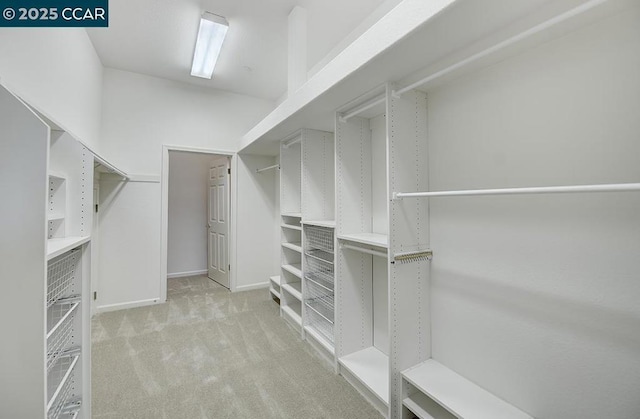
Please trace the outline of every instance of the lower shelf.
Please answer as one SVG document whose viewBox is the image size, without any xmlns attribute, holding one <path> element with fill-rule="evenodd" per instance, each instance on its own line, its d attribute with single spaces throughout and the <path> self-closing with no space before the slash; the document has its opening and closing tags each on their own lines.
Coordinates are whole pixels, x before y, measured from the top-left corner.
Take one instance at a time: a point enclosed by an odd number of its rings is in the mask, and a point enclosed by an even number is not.
<svg viewBox="0 0 640 419">
<path fill-rule="evenodd" d="M 277 291 L 274 287 L 270 287 L 269 292 L 275 297 L 279 299 L 281 299 L 281 295 L 279 291 Z"/>
<path fill-rule="evenodd" d="M 72 397 L 74 397 L 73 379 L 74 369 L 79 359 L 79 355 L 74 355 L 76 356 L 59 359 L 55 366 L 48 375 L 47 379 L 48 383 L 48 390 L 47 419 L 56 419 L 60 418 L 65 407 Z"/>
<path fill-rule="evenodd" d="M 300 301 L 302 301 L 302 299 L 301 282 L 292 282 L 294 283 L 281 284 L 281 289 L 285 291 L 289 294 L 295 298 Z"/>
<path fill-rule="evenodd" d="M 423 393 L 417 392 L 403 400 L 403 405 L 407 408 L 420 419 L 456 419 L 456 417 Z"/>
<path fill-rule="evenodd" d="M 284 315 L 290 320 L 298 326 L 301 327 L 302 325 L 302 320 L 300 314 L 298 314 L 295 310 L 288 306 L 281 306 L 281 310 Z"/>
<path fill-rule="evenodd" d="M 324 334 L 318 331 L 312 326 L 305 326 L 304 329 L 307 336 L 310 336 L 323 347 L 326 351 L 332 355 L 336 353 L 332 342 L 328 341 Z"/>
<path fill-rule="evenodd" d="M 532 417 L 517 408 L 463 377 L 434 360 L 430 359 L 425 362 L 407 370 L 402 373 L 403 378 L 428 398 L 452 413 L 454 417 L 475 418 L 498 418 L 521 419 L 532 419 Z M 413 395 L 410 401 L 427 411 L 429 405 L 419 403 L 426 398 Z"/>
<path fill-rule="evenodd" d="M 341 358 L 339 360 L 340 365 L 351 373 L 355 377 L 381 401 L 387 406 L 389 402 L 389 357 L 374 347 L 369 347 Z"/>
</svg>

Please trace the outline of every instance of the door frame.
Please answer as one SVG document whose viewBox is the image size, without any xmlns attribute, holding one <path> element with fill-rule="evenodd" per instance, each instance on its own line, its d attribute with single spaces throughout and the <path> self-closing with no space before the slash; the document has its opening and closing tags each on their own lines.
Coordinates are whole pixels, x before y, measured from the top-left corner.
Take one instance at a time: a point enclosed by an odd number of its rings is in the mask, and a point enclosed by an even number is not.
<svg viewBox="0 0 640 419">
<path fill-rule="evenodd" d="M 161 262 L 160 271 L 160 287 L 159 294 L 161 302 L 166 302 L 167 298 L 168 248 L 168 190 L 169 168 L 169 151 L 176 151 L 215 155 L 226 156 L 230 158 L 230 167 L 232 171 L 230 182 L 230 201 L 229 214 L 230 218 L 229 235 L 229 260 L 231 265 L 230 276 L 230 289 L 233 293 L 236 288 L 236 268 L 237 264 L 236 247 L 236 239 L 237 223 L 236 225 L 237 179 L 236 171 L 237 163 L 237 153 L 226 150 L 220 150 L 170 145 L 163 145 L 162 154 L 161 191 L 161 237 L 160 258 Z"/>
</svg>

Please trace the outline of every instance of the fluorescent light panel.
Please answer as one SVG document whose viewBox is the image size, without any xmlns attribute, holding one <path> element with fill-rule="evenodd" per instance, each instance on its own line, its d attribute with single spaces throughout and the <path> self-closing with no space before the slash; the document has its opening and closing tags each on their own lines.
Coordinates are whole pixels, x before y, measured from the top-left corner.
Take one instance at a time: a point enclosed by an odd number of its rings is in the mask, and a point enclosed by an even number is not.
<svg viewBox="0 0 640 419">
<path fill-rule="evenodd" d="M 193 76 L 204 78 L 211 79 L 219 55 L 229 26 L 227 20 L 223 17 L 208 12 L 204 12 L 201 18 L 199 28 L 193 60 L 191 74 Z"/>
</svg>

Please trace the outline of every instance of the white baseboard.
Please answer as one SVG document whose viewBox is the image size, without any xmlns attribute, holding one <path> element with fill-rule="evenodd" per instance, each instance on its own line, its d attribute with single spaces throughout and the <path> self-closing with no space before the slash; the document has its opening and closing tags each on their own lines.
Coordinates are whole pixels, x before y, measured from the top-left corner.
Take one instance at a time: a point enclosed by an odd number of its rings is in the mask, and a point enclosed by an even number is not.
<svg viewBox="0 0 640 419">
<path fill-rule="evenodd" d="M 157 299 L 142 300 L 131 302 L 114 304 L 108 305 L 98 306 L 96 309 L 96 314 L 100 313 L 120 310 L 145 306 L 164 303 L 166 301 L 161 301 L 159 298 Z"/>
<path fill-rule="evenodd" d="M 208 273 L 208 270 L 198 270 L 196 271 L 188 271 L 184 272 L 172 273 L 167 274 L 167 279 L 186 277 L 199 275 L 203 275 Z"/>
<path fill-rule="evenodd" d="M 234 289 L 234 292 L 247 291 L 261 289 L 265 289 L 270 287 L 270 281 L 269 281 L 261 283 L 248 285 L 240 286 L 239 286 Z"/>
</svg>

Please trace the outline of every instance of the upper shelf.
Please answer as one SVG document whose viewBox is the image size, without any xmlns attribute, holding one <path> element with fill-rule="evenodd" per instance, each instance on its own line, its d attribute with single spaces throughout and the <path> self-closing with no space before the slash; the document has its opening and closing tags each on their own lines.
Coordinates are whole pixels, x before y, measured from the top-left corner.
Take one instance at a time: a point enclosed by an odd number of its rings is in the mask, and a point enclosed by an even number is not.
<svg viewBox="0 0 640 419">
<path fill-rule="evenodd" d="M 532 0 L 524 2 L 496 2 L 472 0 L 441 0 L 426 2 L 422 0 L 403 0 L 268 115 L 242 138 L 240 152 L 257 154 L 278 155 L 278 141 L 301 128 L 334 131 L 334 113 L 339 107 L 387 82 L 395 82 L 401 88 L 444 69 L 454 67 L 447 75 L 417 88 L 426 91 L 429 87 L 449 81 L 466 73 L 495 63 L 549 41 L 596 20 L 633 4 L 633 0 L 620 0 L 603 2 L 596 0 Z M 547 22 L 553 23 L 543 30 L 524 37 L 532 29 Z M 468 60 L 484 51 L 492 52 L 477 59 Z M 518 42 L 505 44 L 511 38 Z M 556 19 L 566 15 L 568 19 Z"/>
<path fill-rule="evenodd" d="M 388 235 L 375 233 L 356 233 L 352 234 L 343 234 L 338 236 L 338 239 L 347 241 L 369 245 L 382 248 L 388 248 Z"/>
</svg>

